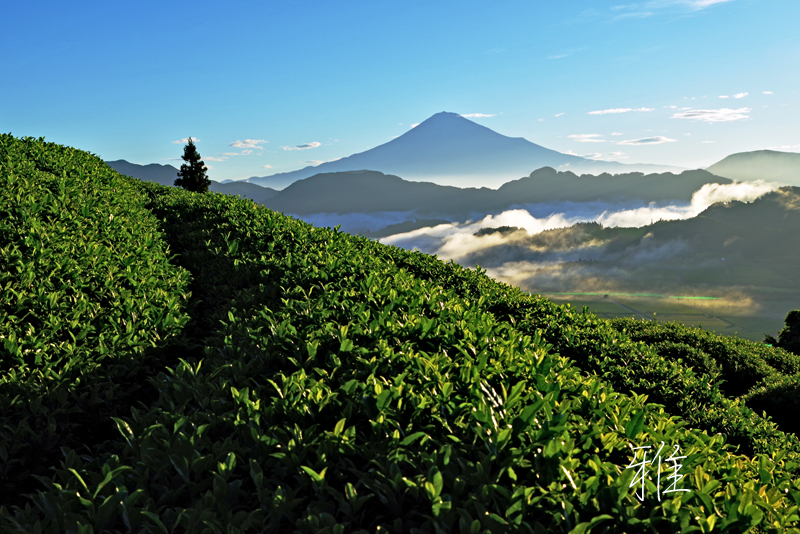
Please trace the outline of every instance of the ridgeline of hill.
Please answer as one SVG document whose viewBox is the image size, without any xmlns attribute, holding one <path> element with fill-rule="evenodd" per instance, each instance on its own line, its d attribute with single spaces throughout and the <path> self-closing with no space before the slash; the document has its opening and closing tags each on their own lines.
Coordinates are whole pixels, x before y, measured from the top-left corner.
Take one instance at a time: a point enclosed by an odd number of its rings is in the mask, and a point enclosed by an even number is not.
<svg viewBox="0 0 800 534">
<path fill-rule="evenodd" d="M 612 323 L 491 280 L 485 273 L 326 228 L 316 228 L 244 199 L 216 193 L 198 194 L 122 176 L 88 153 L 35 139 L 0 135 L 0 286 L 0 531 L 11 534 L 35 532 L 572 532 L 746 532 L 797 532 L 800 521 L 800 443 L 796 419 L 768 420 L 797 409 L 800 357 L 762 344 L 721 338 L 699 330 L 625 321 Z M 665 445 L 656 470 L 638 480 L 633 447 Z M 667 493 L 666 471 L 679 446 L 680 493 Z"/>
<path fill-rule="evenodd" d="M 105 161 L 108 166 L 120 173 L 125 175 L 171 187 L 173 186 L 179 170 L 170 165 L 153 164 L 143 165 L 134 164 L 123 160 Z M 223 183 L 212 180 L 208 191 L 232 195 L 237 195 L 262 203 L 277 194 L 277 190 L 242 181 Z"/>
<path fill-rule="evenodd" d="M 709 183 L 729 184 L 731 180 L 701 170 L 685 171 L 677 175 L 671 173 L 645 174 L 637 172 L 623 174 L 577 175 L 569 171 L 561 173 L 547 166 L 532 172 L 530 176 L 508 182 L 496 190 L 485 188 L 462 188 L 426 182 L 412 182 L 399 177 L 368 170 L 319 174 L 293 183 L 281 192 L 265 188 L 263 194 L 256 185 L 244 182 L 212 183 L 210 190 L 227 194 L 239 194 L 272 209 L 299 216 L 320 213 L 367 213 L 387 211 L 414 211 L 421 217 L 449 218 L 455 220 L 477 213 L 500 211 L 516 205 L 565 201 L 575 202 L 640 200 L 646 202 L 671 200 L 689 202 L 694 192 Z M 158 165 L 139 166 L 120 160 L 107 163 L 114 169 L 140 179 L 172 186 L 177 171 L 174 167 Z"/>
<path fill-rule="evenodd" d="M 794 186 L 800 186 L 800 153 L 791 153 L 767 150 L 749 152 L 733 154 L 705 169 L 714 174 L 738 181 L 748 181 L 761 180 L 777 182 Z"/>
<path fill-rule="evenodd" d="M 641 200 L 646 202 L 667 200 L 690 201 L 693 193 L 708 183 L 732 183 L 728 180 L 701 170 L 685 171 L 678 175 L 669 173 L 645 175 L 641 173 L 586 175 L 578 176 L 571 172 L 559 172 L 549 167 L 544 167 L 533 172 L 527 177 L 505 183 L 497 190 L 486 188 L 460 188 L 425 182 L 411 182 L 375 171 L 359 171 L 319 174 L 294 183 L 263 203 L 266 207 L 299 216 L 320 213 L 366 213 L 386 211 L 415 211 L 418 216 L 460 219 L 475 213 L 484 214 L 503 210 L 516 205 L 565 201 L 575 202 Z"/>
</svg>

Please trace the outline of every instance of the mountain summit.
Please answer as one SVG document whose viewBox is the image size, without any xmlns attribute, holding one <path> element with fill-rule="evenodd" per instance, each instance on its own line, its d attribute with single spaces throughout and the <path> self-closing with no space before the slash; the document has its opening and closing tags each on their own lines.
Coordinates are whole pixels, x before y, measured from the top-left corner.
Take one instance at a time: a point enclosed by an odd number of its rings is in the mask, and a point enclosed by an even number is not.
<svg viewBox="0 0 800 534">
<path fill-rule="evenodd" d="M 454 113 L 442 112 L 434 115 L 399 137 L 369 150 L 333 161 L 295 171 L 264 177 L 251 177 L 248 182 L 280 189 L 298 180 L 322 173 L 362 170 L 374 170 L 412 180 L 423 180 L 462 187 L 489 184 L 499 185 L 504 182 L 527 176 L 534 170 L 544 167 L 588 173 L 616 172 L 623 173 L 638 171 L 648 173 L 680 170 L 676 167 L 652 165 L 632 165 L 592 160 L 551 150 L 524 139 L 505 136 Z"/>
</svg>

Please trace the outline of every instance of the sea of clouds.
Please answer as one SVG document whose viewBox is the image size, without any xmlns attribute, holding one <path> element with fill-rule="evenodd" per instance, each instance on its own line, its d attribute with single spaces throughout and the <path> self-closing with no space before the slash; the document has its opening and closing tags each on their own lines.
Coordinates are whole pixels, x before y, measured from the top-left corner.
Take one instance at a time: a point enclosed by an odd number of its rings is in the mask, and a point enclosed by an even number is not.
<svg viewBox="0 0 800 534">
<path fill-rule="evenodd" d="M 778 188 L 778 184 L 760 181 L 725 184 L 706 184 L 694 193 L 690 203 L 661 203 L 653 202 L 648 204 L 591 202 L 585 203 L 568 202 L 514 206 L 498 214 L 490 214 L 461 223 L 443 224 L 381 238 L 379 242 L 412 250 L 438 255 L 440 259 L 456 261 L 483 248 L 496 245 L 504 239 L 498 234 L 479 237 L 472 235 L 482 228 L 509 226 L 522 228 L 532 235 L 547 230 L 568 227 L 581 222 L 596 222 L 607 227 L 644 227 L 660 220 L 677 220 L 695 217 L 714 203 L 735 201 L 752 202 L 761 196 Z M 392 218 L 390 224 L 409 219 L 408 214 L 404 212 Z M 376 226 L 381 225 L 379 214 L 374 214 L 371 222 Z M 354 217 L 346 222 L 366 221 L 368 216 L 361 219 Z M 570 261 L 570 257 L 564 257 L 559 261 Z"/>
</svg>

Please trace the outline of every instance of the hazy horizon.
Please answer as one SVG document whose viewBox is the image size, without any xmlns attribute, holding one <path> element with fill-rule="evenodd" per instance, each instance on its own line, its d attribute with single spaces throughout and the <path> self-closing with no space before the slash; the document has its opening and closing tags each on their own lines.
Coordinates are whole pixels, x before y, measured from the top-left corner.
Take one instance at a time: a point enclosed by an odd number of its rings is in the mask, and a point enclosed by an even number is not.
<svg viewBox="0 0 800 534">
<path fill-rule="evenodd" d="M 521 137 L 552 150 L 598 160 L 704 168 L 733 153 L 767 149 L 800 152 L 799 70 L 788 67 L 798 63 L 800 44 L 794 21 L 800 19 L 800 3 L 738 0 L 653 0 L 624 4 L 583 0 L 543 6 L 517 0 L 500 5 L 471 1 L 395 5 L 358 1 L 344 5 L 240 3 L 232 10 L 207 1 L 180 4 L 15 3 L 4 8 L 3 65 L 7 82 L 0 89 L 0 130 L 19 136 L 32 136 L 87 150 L 106 160 L 124 159 L 133 163 L 181 163 L 182 143 L 193 137 L 214 181 L 288 172 L 366 151 L 401 135 L 437 112 L 453 111 L 509 137 Z"/>
</svg>

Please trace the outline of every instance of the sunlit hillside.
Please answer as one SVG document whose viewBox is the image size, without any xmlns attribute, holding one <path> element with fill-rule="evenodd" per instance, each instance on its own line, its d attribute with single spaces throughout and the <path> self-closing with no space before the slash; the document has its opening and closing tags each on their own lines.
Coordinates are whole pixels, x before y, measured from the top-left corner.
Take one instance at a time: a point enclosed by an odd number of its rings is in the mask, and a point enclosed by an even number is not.
<svg viewBox="0 0 800 534">
<path fill-rule="evenodd" d="M 0 134 L 0 530 L 4 533 L 116 532 L 159 533 L 373 533 L 800 532 L 800 427 L 794 417 L 800 397 L 800 357 L 764 344 L 716 336 L 701 330 L 629 320 L 612 322 L 490 279 L 485 272 L 327 228 L 318 228 L 232 195 L 195 193 L 137 180 L 115 172 L 97 157 L 75 148 Z"/>
</svg>

